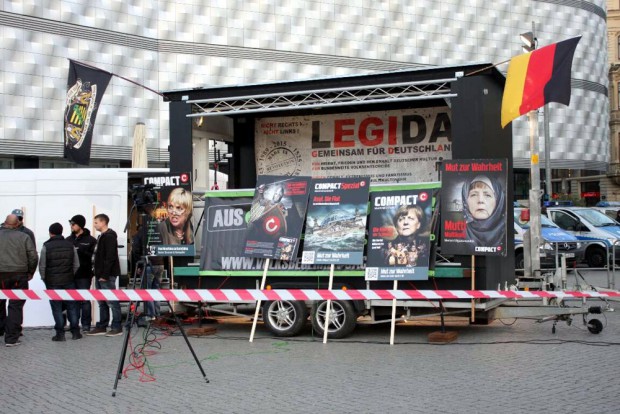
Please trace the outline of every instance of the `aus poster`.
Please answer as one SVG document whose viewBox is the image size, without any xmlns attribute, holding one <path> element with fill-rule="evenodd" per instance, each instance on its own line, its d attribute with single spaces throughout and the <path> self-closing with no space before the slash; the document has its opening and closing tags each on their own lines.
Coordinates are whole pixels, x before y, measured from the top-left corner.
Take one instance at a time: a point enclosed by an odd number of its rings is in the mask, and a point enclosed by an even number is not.
<svg viewBox="0 0 620 414">
<path fill-rule="evenodd" d="M 418 189 L 414 190 L 379 191 L 370 193 L 371 205 L 369 229 L 369 238 L 365 276 L 367 280 L 428 280 L 428 274 L 430 243 L 430 224 L 432 213 L 432 189 Z"/>
<path fill-rule="evenodd" d="M 507 239 L 507 202 L 506 198 L 507 164 L 506 159 L 475 159 L 471 160 L 456 160 L 442 163 L 441 218 L 442 227 L 441 236 L 441 249 L 443 253 L 451 254 L 493 256 L 505 256 Z"/>
<path fill-rule="evenodd" d="M 172 174 L 148 176 L 143 178 L 144 190 L 140 189 L 138 193 L 134 190 L 134 196 L 142 197 L 141 204 L 147 214 L 146 245 L 148 255 L 157 256 L 195 256 L 194 237 L 194 230 L 192 222 L 193 212 L 193 198 L 191 188 L 191 179 L 189 173 Z"/>
<path fill-rule="evenodd" d="M 369 186 L 370 180 L 368 176 L 363 178 L 337 178 L 313 180 L 309 202 L 302 260 L 303 264 L 362 264 L 366 229 Z"/>
<path fill-rule="evenodd" d="M 310 177 L 272 176 L 259 176 L 252 205 L 247 220 L 247 229 L 244 253 L 247 256 L 269 258 L 280 260 L 291 260 L 296 257 L 308 200 Z"/>
</svg>

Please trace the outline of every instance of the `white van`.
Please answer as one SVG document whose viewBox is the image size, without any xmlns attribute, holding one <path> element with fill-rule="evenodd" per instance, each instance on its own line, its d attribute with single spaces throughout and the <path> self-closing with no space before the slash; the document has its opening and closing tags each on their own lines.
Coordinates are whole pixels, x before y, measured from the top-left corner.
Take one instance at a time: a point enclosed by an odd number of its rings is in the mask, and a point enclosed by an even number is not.
<svg viewBox="0 0 620 414">
<path fill-rule="evenodd" d="M 608 263 L 607 254 L 611 254 L 615 244 L 616 256 L 616 262 L 620 256 L 620 224 L 603 213 L 593 208 L 583 207 L 551 207 L 546 209 L 547 216 L 556 224 L 561 228 L 574 235 L 581 241 L 588 242 L 586 246 L 586 261 L 590 267 L 598 268 L 603 267 Z"/>
</svg>

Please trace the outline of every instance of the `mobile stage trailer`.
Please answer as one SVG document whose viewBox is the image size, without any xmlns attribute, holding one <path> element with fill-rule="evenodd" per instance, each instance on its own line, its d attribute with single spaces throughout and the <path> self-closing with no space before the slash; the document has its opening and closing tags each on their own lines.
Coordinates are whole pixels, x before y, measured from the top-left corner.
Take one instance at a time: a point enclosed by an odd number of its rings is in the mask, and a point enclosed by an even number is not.
<svg viewBox="0 0 620 414">
<path fill-rule="evenodd" d="M 396 173 L 393 183 L 414 183 L 439 181 L 439 165 L 446 159 L 507 159 L 506 200 L 513 200 L 512 128 L 502 129 L 500 123 L 501 102 L 505 78 L 492 64 L 472 64 L 310 80 L 178 90 L 163 93 L 170 109 L 170 171 L 199 171 L 203 166 L 192 164 L 193 124 L 229 122 L 233 131 L 227 139 L 231 153 L 228 188 L 254 188 L 258 174 L 285 175 L 326 175 L 334 165 L 342 176 L 363 175 L 359 170 L 347 169 L 348 164 L 336 155 L 347 152 L 330 153 L 335 148 L 361 148 L 367 156 L 356 164 L 388 160 L 388 171 L 417 171 L 403 182 Z M 417 289 L 469 289 L 474 275 L 476 289 L 495 290 L 514 282 L 514 241 L 508 236 L 505 256 L 481 256 L 476 258 L 473 273 L 470 256 L 453 256 L 448 265 L 432 264 L 431 279 L 414 283 Z M 201 268 L 197 259 L 184 261 L 175 259 L 174 276 L 180 288 L 235 289 L 258 287 L 262 276 L 261 269 L 239 272 L 228 269 Z M 329 269 L 308 272 L 267 273 L 268 284 L 274 288 L 326 288 Z M 335 271 L 333 288 L 390 289 L 392 283 L 374 282 L 371 288 L 364 279 L 364 271 Z M 441 145 L 442 157 L 411 155 L 411 162 L 391 165 L 395 151 L 389 149 L 405 143 L 428 144 L 429 152 Z M 272 149 L 262 140 L 272 130 L 284 134 L 291 132 L 306 143 L 291 149 L 286 139 L 281 139 Z M 382 139 L 390 152 L 375 155 L 370 149 Z M 495 303 L 479 303 L 480 316 L 485 320 Z M 285 335 L 293 334 L 291 325 L 283 329 L 267 324 L 273 331 Z M 301 132 L 295 131 L 301 119 L 313 126 Z M 320 157 L 333 157 L 335 162 L 327 169 Z M 377 175 L 379 183 L 391 183 L 388 175 Z M 357 303 L 356 311 L 368 311 L 368 303 Z M 513 205 L 508 202 L 506 216 L 513 220 Z M 287 304 L 303 316 L 308 316 L 297 304 Z M 274 304 L 266 303 L 262 311 L 270 311 Z M 333 123 L 325 135 L 324 123 Z M 401 126 L 406 116 L 409 130 Z M 412 303 L 398 303 L 405 308 L 412 307 Z M 217 197 L 217 192 L 209 192 L 206 197 Z M 210 248 L 197 246 L 196 252 Z M 426 306 L 437 306 L 429 301 Z"/>
</svg>

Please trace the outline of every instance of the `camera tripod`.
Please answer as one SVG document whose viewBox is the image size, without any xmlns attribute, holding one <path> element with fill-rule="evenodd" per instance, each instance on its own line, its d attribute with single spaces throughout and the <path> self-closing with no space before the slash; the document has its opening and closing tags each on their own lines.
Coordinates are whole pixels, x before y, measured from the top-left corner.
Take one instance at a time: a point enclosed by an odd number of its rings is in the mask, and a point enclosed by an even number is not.
<svg viewBox="0 0 620 414">
<path fill-rule="evenodd" d="M 118 381 L 122 378 L 124 365 L 127 354 L 127 350 L 132 329 L 135 321 L 136 311 L 140 303 L 141 302 L 135 301 L 129 302 L 129 313 L 127 317 L 128 322 L 125 331 L 121 353 L 116 372 L 116 377 L 114 381 L 114 387 L 112 390 L 112 396 L 115 397 L 118 384 Z M 208 384 L 209 380 L 192 346 L 183 327 L 183 325 L 174 311 L 171 311 L 175 323 L 187 345 L 203 377 Z M 141 279 L 140 285 L 144 285 L 145 275 L 143 274 Z M 166 301 L 166 302 L 171 310 L 172 308 L 170 301 Z M 146 259 L 146 266 L 148 266 L 148 256 Z M 135 282 L 135 274 L 134 276 L 134 284 Z M 150 325 L 146 329 L 150 329 Z"/>
<path fill-rule="evenodd" d="M 131 330 L 134 324 L 135 320 L 136 311 L 140 303 L 139 301 L 130 301 L 129 306 L 127 321 L 121 353 L 116 373 L 112 396 L 115 397 L 118 384 L 118 381 L 122 378 L 122 374 L 126 357 Z M 203 368 L 189 340 L 180 320 L 172 308 L 170 301 L 165 301 L 170 309 L 176 325 L 180 331 L 206 383 L 210 383 Z M 147 270 L 150 266 L 148 256 L 141 256 L 140 262 L 144 263 L 141 276 L 140 287 L 142 289 L 146 288 L 146 281 L 148 277 Z M 141 214 L 141 218 L 142 224 L 140 229 L 141 233 L 141 252 L 146 252 L 146 226 L 144 222 L 145 214 Z M 136 273 L 134 271 L 133 288 L 135 288 L 136 282 Z M 145 328 L 150 329 L 150 325 Z M 138 263 L 135 268 L 138 269 Z"/>
</svg>

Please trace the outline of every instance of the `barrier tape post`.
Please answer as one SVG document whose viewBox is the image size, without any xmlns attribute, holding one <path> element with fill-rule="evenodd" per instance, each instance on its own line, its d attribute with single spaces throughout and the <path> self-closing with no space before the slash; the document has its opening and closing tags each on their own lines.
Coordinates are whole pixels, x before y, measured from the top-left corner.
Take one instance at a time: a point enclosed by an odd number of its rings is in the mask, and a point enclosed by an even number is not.
<svg viewBox="0 0 620 414">
<path fill-rule="evenodd" d="M 323 344 L 326 344 L 327 342 L 329 327 L 329 322 L 331 306 L 331 299 L 328 299 L 326 305 L 325 320 L 324 329 Z M 329 279 L 328 286 L 328 290 L 331 291 L 333 286 L 333 279 L 335 264 L 332 263 L 330 267 Z"/>
<path fill-rule="evenodd" d="M 258 299 L 253 320 L 249 342 L 253 342 L 254 337 L 259 313 L 262 301 Z M 270 260 L 268 257 L 265 261 L 264 271 L 263 272 L 260 289 L 263 290 L 265 289 L 266 279 L 267 273 L 269 266 Z M 262 316 L 265 318 L 265 315 Z"/>
<path fill-rule="evenodd" d="M 396 308 L 396 300 L 395 297 L 392 301 L 392 307 L 391 326 L 390 341 L 390 345 L 394 345 L 395 334 L 395 330 Z M 393 290 L 396 291 L 398 286 L 398 281 L 394 280 Z"/>
</svg>

